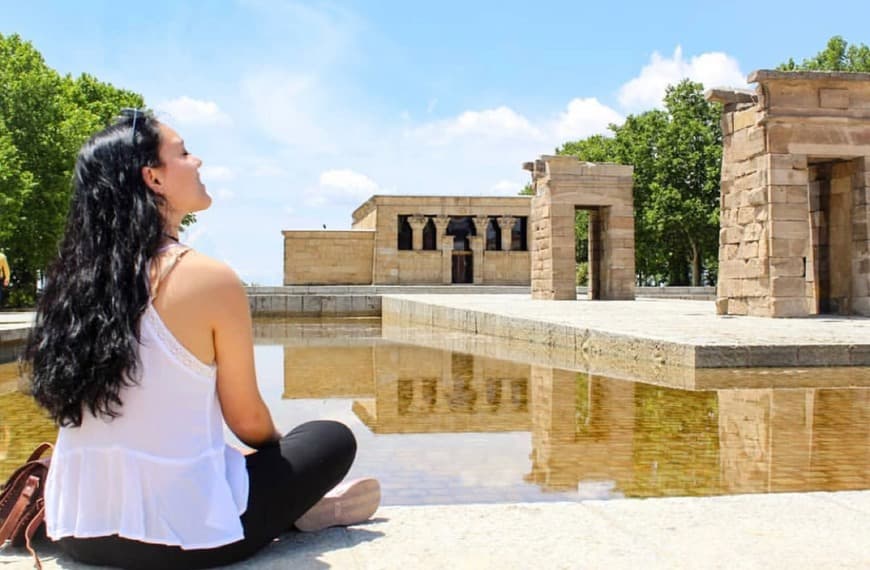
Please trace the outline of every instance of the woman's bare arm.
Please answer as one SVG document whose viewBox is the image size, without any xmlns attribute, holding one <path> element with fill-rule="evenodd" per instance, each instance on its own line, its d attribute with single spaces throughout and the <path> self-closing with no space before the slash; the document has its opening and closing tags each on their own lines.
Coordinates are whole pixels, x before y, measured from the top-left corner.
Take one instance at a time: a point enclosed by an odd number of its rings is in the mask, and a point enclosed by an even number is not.
<svg viewBox="0 0 870 570">
<path fill-rule="evenodd" d="M 253 350 L 253 334 L 251 317 L 246 293 L 237 275 L 227 266 L 220 264 L 210 272 L 212 281 L 208 289 L 214 292 L 209 304 L 212 308 L 211 315 L 217 371 L 217 391 L 224 418 L 231 431 L 246 445 L 257 449 L 276 441 L 281 437 L 263 400 L 256 381 Z"/>
</svg>

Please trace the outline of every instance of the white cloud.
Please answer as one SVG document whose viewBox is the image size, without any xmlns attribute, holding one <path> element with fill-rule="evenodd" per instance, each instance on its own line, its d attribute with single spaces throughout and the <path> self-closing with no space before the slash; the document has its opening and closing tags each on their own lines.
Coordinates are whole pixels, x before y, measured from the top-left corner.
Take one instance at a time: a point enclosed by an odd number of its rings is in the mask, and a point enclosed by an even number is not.
<svg viewBox="0 0 870 570">
<path fill-rule="evenodd" d="M 229 167 L 218 165 L 213 166 L 205 165 L 199 168 L 202 180 L 208 183 L 228 181 L 235 178 L 235 174 Z"/>
<path fill-rule="evenodd" d="M 336 169 L 322 172 L 319 177 L 319 188 L 306 192 L 306 204 L 310 206 L 320 206 L 330 203 L 343 202 L 350 203 L 363 201 L 379 190 L 379 185 L 366 175 L 349 169 Z"/>
<path fill-rule="evenodd" d="M 746 87 L 745 74 L 740 70 L 738 62 L 732 57 L 722 52 L 709 52 L 692 57 L 688 60 L 684 59 L 681 46 L 677 46 L 672 57 L 664 57 L 657 52 L 652 53 L 649 64 L 645 65 L 639 75 L 621 86 L 618 96 L 621 105 L 629 111 L 640 111 L 655 107 L 661 107 L 666 87 L 687 78 L 701 83 L 708 87 L 723 86 Z"/>
<path fill-rule="evenodd" d="M 539 129 L 532 125 L 527 118 L 506 106 L 501 106 L 497 108 L 478 111 L 467 110 L 454 118 L 424 124 L 412 130 L 411 135 L 425 139 L 432 144 L 443 145 L 463 137 L 484 137 L 490 139 L 521 138 L 541 139 L 544 135 Z"/>
<path fill-rule="evenodd" d="M 575 98 L 569 102 L 567 108 L 559 117 L 554 129 L 557 136 L 561 142 L 585 138 L 594 134 L 602 134 L 607 132 L 608 125 L 612 123 L 620 124 L 624 121 L 624 117 L 613 109 L 601 103 L 595 98 Z"/>
<path fill-rule="evenodd" d="M 321 185 L 348 191 L 351 192 L 361 192 L 370 193 L 375 192 L 378 188 L 377 184 L 365 175 L 348 169 L 341 170 L 331 170 L 321 173 L 319 180 Z"/>
<path fill-rule="evenodd" d="M 160 103 L 155 107 L 160 115 L 166 115 L 169 121 L 184 125 L 205 126 L 227 125 L 232 123 L 230 117 L 220 109 L 216 102 L 211 101 L 199 100 L 186 96 L 181 97 Z"/>
</svg>

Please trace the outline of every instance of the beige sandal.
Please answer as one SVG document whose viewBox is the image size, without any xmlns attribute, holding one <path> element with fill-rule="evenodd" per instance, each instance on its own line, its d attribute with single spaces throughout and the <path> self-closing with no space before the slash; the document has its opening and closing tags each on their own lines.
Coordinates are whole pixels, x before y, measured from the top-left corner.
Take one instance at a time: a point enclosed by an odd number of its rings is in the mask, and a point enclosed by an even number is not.
<svg viewBox="0 0 870 570">
<path fill-rule="evenodd" d="M 376 511 L 380 503 L 381 495 L 379 482 L 373 478 L 364 478 L 348 481 L 337 486 L 326 495 L 295 522 L 295 527 L 301 531 L 312 532 L 333 526 L 346 526 L 362 522 L 369 519 Z"/>
</svg>

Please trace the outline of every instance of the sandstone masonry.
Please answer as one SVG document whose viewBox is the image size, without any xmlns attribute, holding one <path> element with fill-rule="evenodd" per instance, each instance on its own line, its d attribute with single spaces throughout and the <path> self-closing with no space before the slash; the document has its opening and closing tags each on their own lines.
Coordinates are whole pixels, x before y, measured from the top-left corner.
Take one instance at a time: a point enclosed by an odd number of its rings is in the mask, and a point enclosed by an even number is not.
<svg viewBox="0 0 870 570">
<path fill-rule="evenodd" d="M 529 197 L 397 196 L 376 195 L 354 210 L 352 230 L 284 231 L 284 285 L 364 284 L 385 285 L 447 285 L 455 283 L 494 285 L 528 285 L 530 273 L 528 238 Z"/>
<path fill-rule="evenodd" d="M 524 167 L 531 171 L 536 193 L 532 201 L 531 226 L 532 230 L 531 277 L 532 299 L 576 299 L 575 274 L 575 209 L 583 209 L 589 211 L 589 281 L 588 294 L 590 299 L 635 299 L 635 254 L 632 182 L 633 167 L 615 164 L 582 162 L 574 157 L 545 155 L 534 162 L 526 163 Z"/>
<path fill-rule="evenodd" d="M 720 206 L 719 280 L 717 290 L 717 311 L 721 314 L 785 317 L 798 317 L 824 313 L 870 315 L 870 242 L 868 238 L 868 193 L 870 189 L 870 73 L 785 72 L 761 70 L 749 75 L 749 82 L 757 84 L 756 91 L 710 90 L 706 98 L 723 103 L 723 151 Z"/>
</svg>

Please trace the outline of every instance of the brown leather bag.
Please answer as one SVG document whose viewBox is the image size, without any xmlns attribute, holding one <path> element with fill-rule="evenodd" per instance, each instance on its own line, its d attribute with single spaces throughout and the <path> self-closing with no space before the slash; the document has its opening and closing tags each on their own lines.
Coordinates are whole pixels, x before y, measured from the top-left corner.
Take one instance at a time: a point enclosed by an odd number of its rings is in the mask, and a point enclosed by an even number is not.
<svg viewBox="0 0 870 570">
<path fill-rule="evenodd" d="M 42 458 L 42 454 L 54 447 L 49 443 L 42 443 L 34 451 L 26 463 L 18 468 L 8 479 L 0 494 L 0 545 L 5 546 L 9 544 L 16 547 L 24 545 L 33 556 L 37 568 L 41 569 L 41 563 L 31 544 L 32 539 L 44 521 L 44 502 L 43 495 L 49 467 L 50 457 Z"/>
</svg>

